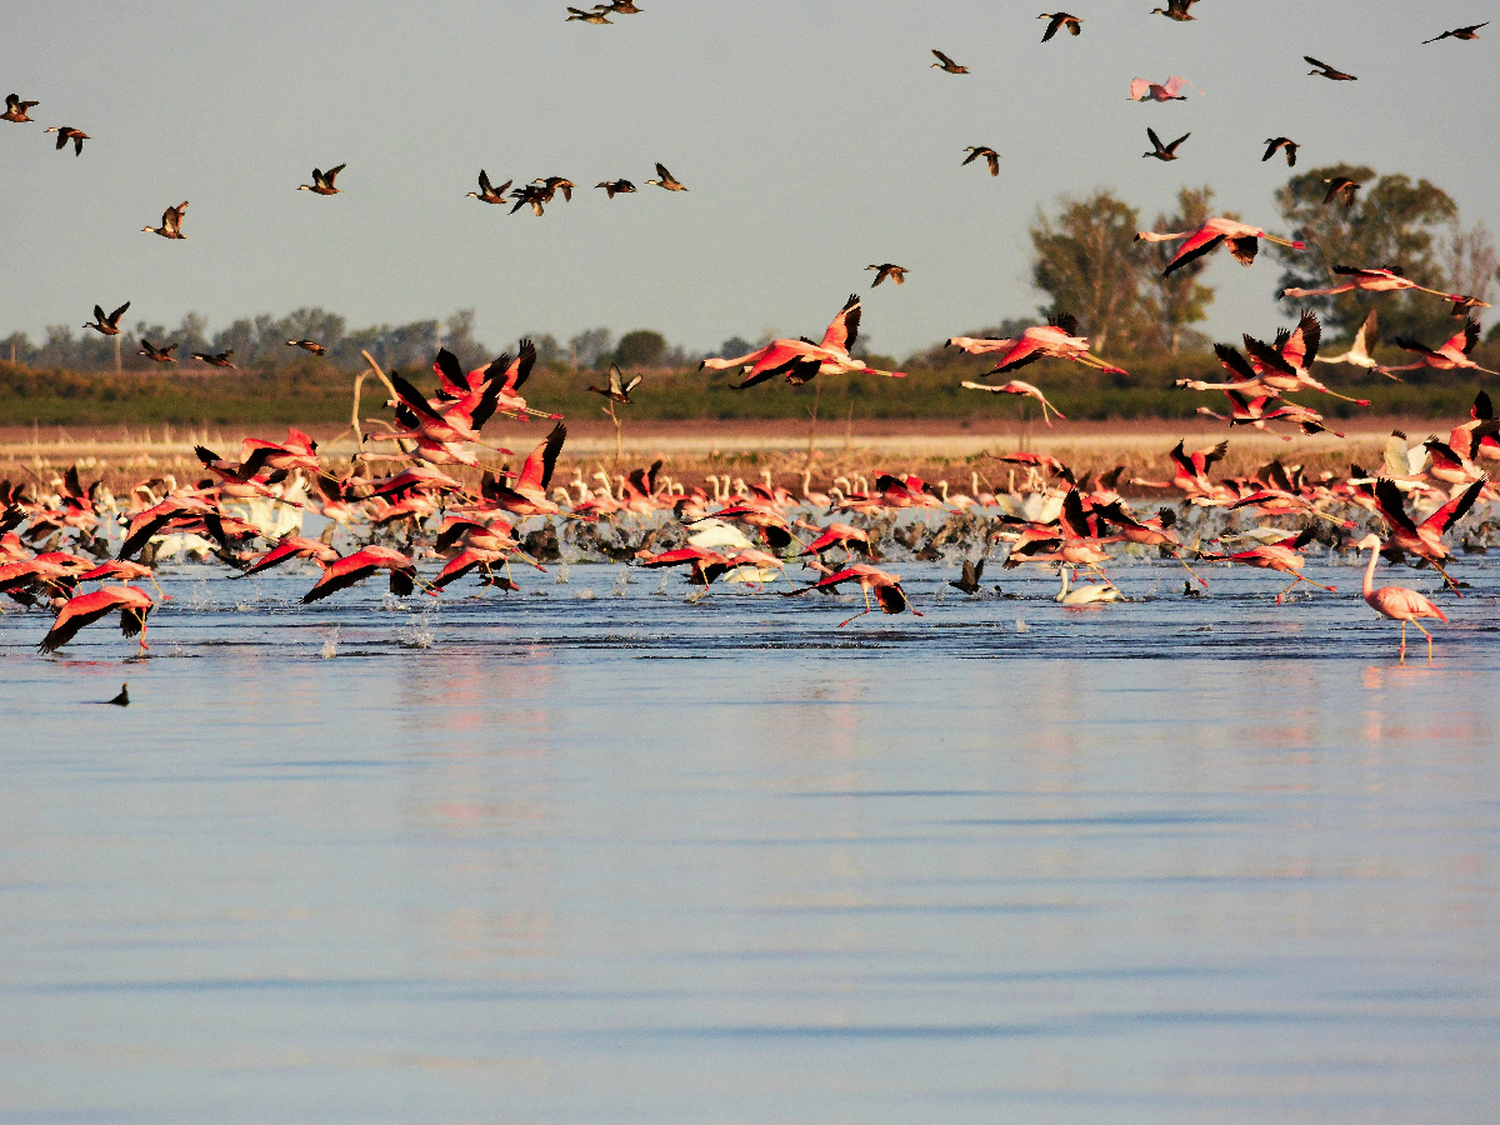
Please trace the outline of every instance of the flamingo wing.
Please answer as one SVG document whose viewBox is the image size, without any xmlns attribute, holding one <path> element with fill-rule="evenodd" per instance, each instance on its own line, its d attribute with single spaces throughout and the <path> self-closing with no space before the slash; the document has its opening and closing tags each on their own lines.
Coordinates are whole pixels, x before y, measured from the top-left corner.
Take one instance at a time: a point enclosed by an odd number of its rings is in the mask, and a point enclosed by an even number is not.
<svg viewBox="0 0 1500 1125">
<path fill-rule="evenodd" d="M 1226 236 L 1221 233 L 1217 233 L 1205 226 L 1192 233 L 1176 255 L 1160 275 L 1163 279 L 1175 271 L 1208 254 L 1224 241 Z"/>
<path fill-rule="evenodd" d="M 556 462 L 567 435 L 566 426 L 559 421 L 544 441 L 537 446 L 524 462 L 521 472 L 514 486 L 515 491 L 524 495 L 544 495 L 549 485 Z"/>
<path fill-rule="evenodd" d="M 851 294 L 845 305 L 829 325 L 822 340 L 821 346 L 842 351 L 846 353 L 853 347 L 857 338 L 861 312 L 860 299 L 859 294 Z"/>
</svg>

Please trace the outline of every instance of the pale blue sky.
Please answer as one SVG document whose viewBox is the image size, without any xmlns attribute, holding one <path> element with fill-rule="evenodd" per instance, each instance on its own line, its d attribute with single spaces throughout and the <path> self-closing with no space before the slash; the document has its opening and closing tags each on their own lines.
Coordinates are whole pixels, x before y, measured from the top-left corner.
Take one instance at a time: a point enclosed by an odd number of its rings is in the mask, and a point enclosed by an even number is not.
<svg viewBox="0 0 1500 1125">
<path fill-rule="evenodd" d="M 689 349 L 711 349 L 732 335 L 817 334 L 851 290 L 868 293 L 864 324 L 872 349 L 901 355 L 952 334 L 1033 312 L 1041 297 L 1029 286 L 1027 225 L 1061 195 L 1113 188 L 1150 222 L 1183 185 L 1212 184 L 1222 207 L 1276 230 L 1272 193 L 1290 174 L 1281 158 L 1262 164 L 1263 138 L 1284 133 L 1303 143 L 1298 169 L 1344 160 L 1430 179 L 1457 199 L 1466 226 L 1481 219 L 1500 233 L 1500 180 L 1487 112 L 1500 92 L 1499 23 L 1474 43 L 1419 41 L 1496 13 L 1485 0 L 1200 0 L 1196 22 L 1179 24 L 1148 13 L 1160 0 L 1072 0 L 1085 33 L 1040 44 L 1042 4 L 992 0 L 921 4 L 891 0 L 643 0 L 644 12 L 603 27 L 564 22 L 564 3 L 217 3 L 48 1 L 9 11 L 0 54 L 0 90 L 39 100 L 35 124 L 0 123 L 5 195 L 1 333 L 84 322 L 94 304 L 134 303 L 126 318 L 175 325 L 188 310 L 208 315 L 211 334 L 234 317 L 318 304 L 360 326 L 478 310 L 478 336 L 497 350 L 522 333 L 653 327 Z M 1208 331 L 1222 339 L 1279 325 L 1273 260 L 1243 270 L 1221 254 L 1204 277 L 1219 289 Z M 582 189 L 539 219 L 467 199 L 482 165 L 496 182 L 565 174 Z M 1128 81 L 1177 73 L 1207 91 L 1170 105 L 1129 103 Z M 295 189 L 313 169 L 346 162 L 341 195 L 324 199 Z M 181 199 L 191 200 L 181 243 L 139 233 Z M 1141 159 L 1149 124 L 1167 139 L 1192 131 L 1175 164 Z M 42 128 L 68 124 L 92 134 L 81 158 L 54 152 Z M 865 264 L 890 260 L 911 268 L 908 285 L 870 291 Z M 999 179 L 960 163 L 968 144 L 990 144 L 1004 154 Z M 692 190 L 673 195 L 642 184 L 659 159 Z M 1355 84 L 1310 78 L 1304 53 L 1359 75 Z M 610 202 L 592 184 L 623 175 L 642 190 Z M 935 46 L 972 68 L 966 77 L 929 69 Z"/>
</svg>

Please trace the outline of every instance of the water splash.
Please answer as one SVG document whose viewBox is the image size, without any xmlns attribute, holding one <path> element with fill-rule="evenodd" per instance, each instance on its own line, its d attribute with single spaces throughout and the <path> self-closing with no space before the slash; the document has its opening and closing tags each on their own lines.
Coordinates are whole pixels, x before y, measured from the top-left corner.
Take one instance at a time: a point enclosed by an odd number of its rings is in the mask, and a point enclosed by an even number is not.
<svg viewBox="0 0 1500 1125">
<path fill-rule="evenodd" d="M 406 624 L 397 628 L 395 634 L 397 642 L 403 648 L 425 649 L 433 647 L 435 635 L 429 623 L 430 611 L 424 611 Z"/>
<path fill-rule="evenodd" d="M 1024 619 L 1018 618 L 1015 623 L 1015 629 L 1018 634 L 1024 634 L 1029 632 L 1029 626 Z"/>
<path fill-rule="evenodd" d="M 337 654 L 337 649 L 339 638 L 339 627 L 335 625 L 324 639 L 319 653 L 323 659 L 333 659 Z"/>
</svg>

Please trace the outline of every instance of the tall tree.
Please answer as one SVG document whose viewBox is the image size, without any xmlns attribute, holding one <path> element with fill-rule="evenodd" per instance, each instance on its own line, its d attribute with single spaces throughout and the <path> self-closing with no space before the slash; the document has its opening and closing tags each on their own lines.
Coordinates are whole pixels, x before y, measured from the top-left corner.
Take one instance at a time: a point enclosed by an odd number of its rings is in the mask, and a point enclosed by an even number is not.
<svg viewBox="0 0 1500 1125">
<path fill-rule="evenodd" d="M 1039 210 L 1029 233 L 1034 247 L 1033 284 L 1052 298 L 1042 311 L 1047 317 L 1070 312 L 1077 318 L 1096 352 L 1112 346 L 1116 351 L 1129 351 L 1147 340 L 1153 331 L 1142 294 L 1145 265 L 1133 246 L 1135 232 L 1139 227 L 1138 212 L 1102 189 L 1086 200 L 1060 199 L 1061 211 L 1051 220 Z"/>
<path fill-rule="evenodd" d="M 1377 175 L 1371 167 L 1342 164 L 1313 169 L 1293 177 L 1275 195 L 1283 221 L 1308 245 L 1305 252 L 1275 245 L 1270 248 L 1287 267 L 1277 287 L 1324 288 L 1339 280 L 1332 271 L 1334 265 L 1398 268 L 1420 285 L 1436 288 L 1449 286 L 1444 237 L 1457 228 L 1458 207 L 1451 197 L 1425 179 L 1414 183 L 1404 174 Z M 1403 334 L 1424 338 L 1438 334 L 1446 325 L 1448 309 L 1434 296 L 1410 292 L 1375 294 L 1356 291 L 1335 296 L 1307 298 L 1299 305 L 1321 311 L 1327 335 L 1351 337 L 1373 307 L 1378 307 L 1383 336 Z M 1324 205 L 1329 181 L 1343 176 L 1362 185 L 1357 201 L 1347 208 L 1339 201 Z"/>
<path fill-rule="evenodd" d="M 1156 295 L 1148 300 L 1148 306 L 1155 305 L 1156 316 L 1150 318 L 1157 326 L 1160 346 L 1175 356 L 1184 342 L 1201 347 L 1208 342 L 1202 334 L 1191 330 L 1190 325 L 1207 320 L 1206 307 L 1214 301 L 1215 289 L 1200 283 L 1199 277 L 1208 264 L 1210 257 L 1204 256 L 1178 269 L 1160 281 Z M 1211 187 L 1205 185 L 1201 188 L 1183 188 L 1179 191 L 1177 212 L 1172 215 L 1158 214 L 1154 229 L 1161 231 L 1192 231 L 1201 226 L 1211 215 L 1210 207 L 1214 194 Z M 1180 249 L 1179 243 L 1147 243 L 1147 259 L 1157 274 L 1164 270 Z M 1231 213 L 1223 217 L 1238 220 L 1239 215 Z"/>
</svg>

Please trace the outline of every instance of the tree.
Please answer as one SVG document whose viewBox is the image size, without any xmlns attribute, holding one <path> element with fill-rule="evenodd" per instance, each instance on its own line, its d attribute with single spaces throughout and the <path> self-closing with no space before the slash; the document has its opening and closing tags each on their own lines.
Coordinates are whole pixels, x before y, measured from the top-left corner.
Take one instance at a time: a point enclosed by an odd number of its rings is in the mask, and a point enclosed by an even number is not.
<svg viewBox="0 0 1500 1125">
<path fill-rule="evenodd" d="M 1048 317 L 1070 312 L 1078 319 L 1096 352 L 1111 346 L 1118 351 L 1130 350 L 1148 340 L 1153 335 L 1142 293 L 1145 265 L 1133 244 L 1138 224 L 1138 212 L 1102 189 L 1086 200 L 1060 199 L 1062 209 L 1054 221 L 1039 210 L 1030 234 L 1035 252 L 1032 283 L 1053 299 L 1041 311 Z"/>
<path fill-rule="evenodd" d="M 1338 281 L 1333 266 L 1398 268 L 1419 285 L 1446 290 L 1449 264 L 1444 261 L 1445 235 L 1457 231 L 1458 207 L 1451 197 L 1425 179 L 1414 183 L 1404 174 L 1377 175 L 1371 167 L 1340 164 L 1307 171 L 1291 178 L 1275 195 L 1282 219 L 1308 247 L 1304 252 L 1272 244 L 1272 252 L 1288 266 L 1277 287 L 1325 288 Z M 1299 307 L 1286 309 L 1293 316 L 1302 306 L 1321 312 L 1326 335 L 1351 337 L 1372 308 L 1378 307 L 1383 336 L 1402 334 L 1424 339 L 1442 333 L 1449 310 L 1434 296 L 1409 291 L 1379 294 L 1355 291 L 1335 296 L 1305 298 Z M 1355 205 L 1324 204 L 1328 181 L 1342 176 L 1363 185 Z"/>
<path fill-rule="evenodd" d="M 604 327 L 587 330 L 569 341 L 574 367 L 595 367 L 601 358 L 612 354 L 613 335 L 611 330 Z"/>
<path fill-rule="evenodd" d="M 1185 341 L 1194 346 L 1206 346 L 1207 338 L 1187 327 L 1207 319 L 1205 308 L 1214 301 L 1215 289 L 1199 283 L 1198 278 L 1208 265 L 1209 257 L 1204 256 L 1178 269 L 1160 281 L 1159 294 L 1147 301 L 1148 307 L 1154 304 L 1157 315 L 1148 318 L 1157 325 L 1161 346 L 1175 356 Z M 1210 205 L 1215 192 L 1206 185 L 1200 189 L 1183 188 L 1179 191 L 1177 213 L 1173 215 L 1158 214 L 1154 228 L 1159 231 L 1192 231 L 1201 226 L 1210 216 Z M 1181 247 L 1176 242 L 1148 243 L 1148 259 L 1158 274 L 1165 269 Z M 1239 220 L 1237 214 L 1229 214 L 1223 217 Z"/>
<path fill-rule="evenodd" d="M 614 353 L 614 362 L 622 367 L 653 367 L 658 365 L 667 349 L 667 343 L 662 334 L 652 330 L 637 330 L 628 333 L 621 337 Z"/>
<path fill-rule="evenodd" d="M 473 336 L 477 311 L 471 308 L 457 311 L 445 322 L 446 332 L 441 341 L 441 346 L 453 353 L 466 371 L 476 368 L 485 362 L 489 355 L 486 347 Z"/>
</svg>

